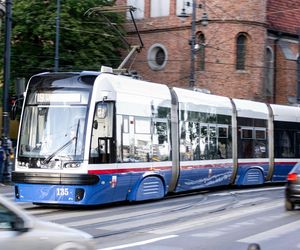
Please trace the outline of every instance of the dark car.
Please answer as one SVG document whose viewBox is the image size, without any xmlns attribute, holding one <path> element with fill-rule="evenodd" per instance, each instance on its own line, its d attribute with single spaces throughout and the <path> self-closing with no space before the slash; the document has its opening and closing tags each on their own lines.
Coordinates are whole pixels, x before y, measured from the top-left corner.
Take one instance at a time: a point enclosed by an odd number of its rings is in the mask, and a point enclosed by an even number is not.
<svg viewBox="0 0 300 250">
<path fill-rule="evenodd" d="M 294 210 L 296 204 L 299 204 L 300 206 L 300 163 L 297 163 L 294 167 L 289 173 L 287 177 L 287 182 L 285 192 L 285 209 L 289 211 Z"/>
</svg>

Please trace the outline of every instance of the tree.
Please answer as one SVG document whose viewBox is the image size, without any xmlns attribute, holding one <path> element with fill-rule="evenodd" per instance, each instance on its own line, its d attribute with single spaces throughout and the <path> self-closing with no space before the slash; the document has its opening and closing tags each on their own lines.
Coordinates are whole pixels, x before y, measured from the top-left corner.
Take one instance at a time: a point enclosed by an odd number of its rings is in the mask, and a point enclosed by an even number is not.
<svg viewBox="0 0 300 250">
<path fill-rule="evenodd" d="M 124 46 L 119 36 L 107 23 L 100 15 L 88 15 L 84 13 L 91 8 L 102 6 L 113 5 L 115 1 L 107 0 L 86 0 L 82 1 L 74 0 L 61 0 L 60 25 L 59 64 L 59 71 L 99 70 L 101 65 L 105 65 L 115 67 L 120 63 L 120 49 Z M 13 5 L 12 51 L 11 66 L 11 79 L 18 77 L 24 77 L 27 79 L 33 74 L 45 71 L 52 71 L 54 66 L 54 62 L 56 27 L 56 0 L 14 0 Z M 124 20 L 124 15 L 112 13 L 106 15 L 112 23 L 116 23 L 120 28 Z"/>
</svg>

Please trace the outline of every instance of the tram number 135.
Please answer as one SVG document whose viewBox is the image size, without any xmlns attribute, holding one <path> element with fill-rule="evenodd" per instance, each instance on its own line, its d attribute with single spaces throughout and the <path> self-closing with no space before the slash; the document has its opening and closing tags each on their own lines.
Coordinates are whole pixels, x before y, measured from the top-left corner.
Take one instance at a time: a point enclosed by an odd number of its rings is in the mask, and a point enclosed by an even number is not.
<svg viewBox="0 0 300 250">
<path fill-rule="evenodd" d="M 68 188 L 57 188 L 56 191 L 56 195 L 59 196 L 68 196 L 70 193 Z"/>
</svg>

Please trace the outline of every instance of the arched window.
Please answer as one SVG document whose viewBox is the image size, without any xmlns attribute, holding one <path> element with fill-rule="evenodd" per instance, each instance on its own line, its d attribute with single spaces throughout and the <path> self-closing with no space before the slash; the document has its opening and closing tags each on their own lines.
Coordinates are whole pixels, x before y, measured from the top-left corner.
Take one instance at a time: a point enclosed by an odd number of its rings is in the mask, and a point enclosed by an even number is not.
<svg viewBox="0 0 300 250">
<path fill-rule="evenodd" d="M 198 56 L 199 69 L 200 71 L 204 71 L 205 69 L 205 37 L 203 33 L 200 33 L 197 38 L 198 38 L 196 43 L 198 48 L 198 53 L 197 58 Z"/>
<path fill-rule="evenodd" d="M 236 41 L 236 69 L 239 70 L 245 70 L 246 58 L 246 52 L 247 38 L 245 34 L 239 34 Z"/>
</svg>

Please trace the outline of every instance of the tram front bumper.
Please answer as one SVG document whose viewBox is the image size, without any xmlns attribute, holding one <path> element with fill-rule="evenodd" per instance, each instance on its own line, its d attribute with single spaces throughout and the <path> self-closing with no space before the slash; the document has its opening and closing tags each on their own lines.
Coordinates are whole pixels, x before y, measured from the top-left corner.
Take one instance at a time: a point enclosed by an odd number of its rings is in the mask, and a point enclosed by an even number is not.
<svg viewBox="0 0 300 250">
<path fill-rule="evenodd" d="M 99 182 L 99 178 L 97 175 L 81 174 L 68 174 L 54 173 L 20 172 L 13 172 L 12 179 L 15 184 L 15 195 L 16 201 L 27 202 L 61 204 L 84 204 L 83 198 L 89 199 L 86 196 L 87 191 L 93 190 L 93 186 Z"/>
</svg>

